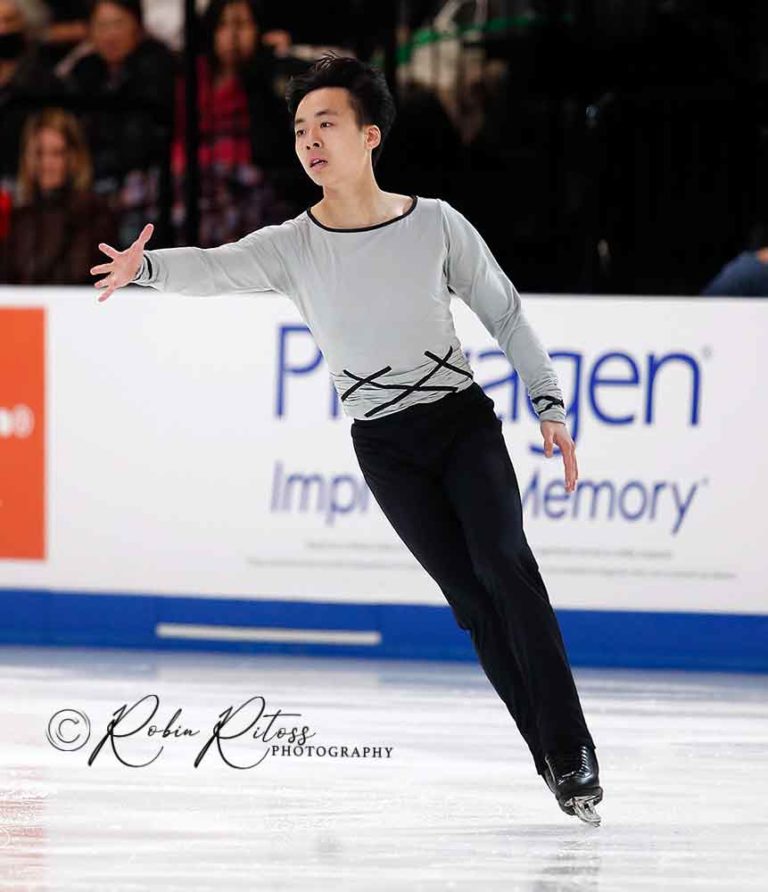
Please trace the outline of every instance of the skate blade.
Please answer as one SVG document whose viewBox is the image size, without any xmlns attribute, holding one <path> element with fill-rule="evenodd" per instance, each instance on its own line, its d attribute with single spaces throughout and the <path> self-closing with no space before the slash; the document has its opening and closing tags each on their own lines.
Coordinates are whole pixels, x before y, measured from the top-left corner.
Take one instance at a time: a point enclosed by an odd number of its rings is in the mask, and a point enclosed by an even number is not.
<svg viewBox="0 0 768 892">
<path fill-rule="evenodd" d="M 571 814 L 575 814 L 579 819 L 593 826 L 599 826 L 601 822 L 601 818 L 595 810 L 596 798 L 593 796 L 575 796 L 565 802 L 564 806 L 572 809 Z"/>
</svg>

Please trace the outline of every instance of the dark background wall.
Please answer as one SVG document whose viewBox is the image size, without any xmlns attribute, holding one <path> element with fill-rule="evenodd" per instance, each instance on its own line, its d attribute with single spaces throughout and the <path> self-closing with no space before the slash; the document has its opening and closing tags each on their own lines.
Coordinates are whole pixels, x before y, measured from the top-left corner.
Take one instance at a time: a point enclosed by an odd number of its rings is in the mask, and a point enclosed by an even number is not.
<svg viewBox="0 0 768 892">
<path fill-rule="evenodd" d="M 492 14 L 508 23 L 465 42 L 468 51 L 480 44 L 489 68 L 496 66 L 497 75 L 464 98 L 470 115 L 482 106 L 482 123 L 471 139 L 457 139 L 452 125 L 428 91 L 400 90 L 401 115 L 380 165 L 380 183 L 387 189 L 445 195 L 478 224 L 496 255 L 522 290 L 696 294 L 714 273 L 749 242 L 751 232 L 766 216 L 768 37 L 768 5 L 754 0 L 738 4 L 712 0 L 542 0 L 533 4 L 491 3 Z M 421 4 L 411 20 L 426 23 L 439 4 Z"/>
</svg>

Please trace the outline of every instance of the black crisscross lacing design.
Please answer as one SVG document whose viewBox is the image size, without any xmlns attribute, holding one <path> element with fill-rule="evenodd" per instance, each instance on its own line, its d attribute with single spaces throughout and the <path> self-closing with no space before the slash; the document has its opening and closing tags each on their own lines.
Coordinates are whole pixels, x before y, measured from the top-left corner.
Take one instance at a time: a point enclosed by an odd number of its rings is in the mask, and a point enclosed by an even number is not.
<svg viewBox="0 0 768 892">
<path fill-rule="evenodd" d="M 429 372 L 416 382 L 410 385 L 400 384 L 384 384 L 374 380 L 391 371 L 391 366 L 387 366 L 366 376 L 360 376 L 346 369 L 342 369 L 345 374 L 357 382 L 341 395 L 342 402 L 357 390 L 365 385 L 380 389 L 397 390 L 403 391 L 398 396 L 367 411 L 364 417 L 369 417 L 398 402 L 413 392 L 417 391 L 432 392 L 441 391 L 454 392 L 458 389 L 456 385 L 437 385 L 423 386 L 440 368 L 447 368 L 467 378 L 472 378 L 472 374 L 446 361 L 452 356 L 454 348 L 450 347 L 442 359 L 430 351 L 424 351 L 424 355 L 433 360 L 436 364 Z"/>
<path fill-rule="evenodd" d="M 539 416 L 552 407 L 558 406 L 565 409 L 563 400 L 551 395 L 541 395 L 531 400 Z M 537 404 L 542 401 L 546 403 L 543 407 L 539 407 Z"/>
</svg>

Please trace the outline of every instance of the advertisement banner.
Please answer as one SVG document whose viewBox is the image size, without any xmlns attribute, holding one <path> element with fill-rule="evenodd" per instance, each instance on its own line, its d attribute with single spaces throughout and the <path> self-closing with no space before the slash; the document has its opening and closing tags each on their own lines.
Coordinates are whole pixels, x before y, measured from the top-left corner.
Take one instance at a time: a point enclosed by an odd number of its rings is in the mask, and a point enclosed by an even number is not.
<svg viewBox="0 0 768 892">
<path fill-rule="evenodd" d="M 49 376 L 47 443 L 48 551 L 32 521 L 41 517 L 42 476 L 3 461 L 1 498 L 29 493 L 25 508 L 0 509 L 3 544 L 0 583 L 6 586 L 231 598 L 444 605 L 443 595 L 394 534 L 361 477 L 344 417 L 322 356 L 291 301 L 266 294 L 195 298 L 127 288 L 100 305 L 92 289 L 0 289 L 0 305 L 46 308 Z M 760 389 L 768 368 L 761 342 L 768 325 L 768 302 L 744 299 L 639 298 L 524 295 L 525 313 L 551 355 L 563 390 L 579 467 L 579 487 L 567 495 L 561 455 L 546 459 L 536 415 L 516 374 L 478 318 L 457 297 L 452 304 L 457 332 L 478 382 L 495 402 L 523 497 L 526 533 L 556 608 L 768 614 L 762 508 L 768 494 L 768 481 L 759 452 L 765 426 Z M 29 355 L 14 350 L 2 365 L 1 419 L 23 404 L 35 414 L 34 436 L 42 436 L 42 373 L 34 385 Z M 18 342 L 21 335 L 10 333 L 17 310 L 3 310 L 0 343 Z M 30 527 L 14 541 L 9 532 L 15 523 Z M 0 434 L 0 451 L 14 440 Z"/>
<path fill-rule="evenodd" d="M 0 559 L 45 559 L 45 311 L 41 308 L 14 308 L 0 305 Z"/>
</svg>

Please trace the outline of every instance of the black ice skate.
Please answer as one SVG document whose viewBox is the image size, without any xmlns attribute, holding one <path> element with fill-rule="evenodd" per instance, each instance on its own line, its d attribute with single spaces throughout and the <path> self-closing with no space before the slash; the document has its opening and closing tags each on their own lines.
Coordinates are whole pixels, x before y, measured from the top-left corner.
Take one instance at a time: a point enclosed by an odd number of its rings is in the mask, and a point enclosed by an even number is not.
<svg viewBox="0 0 768 892">
<path fill-rule="evenodd" d="M 583 744 L 576 750 L 564 754 L 557 753 L 544 756 L 548 769 L 544 776 L 545 782 L 556 797 L 560 807 L 566 814 L 575 815 L 584 821 L 595 826 L 600 825 L 601 819 L 593 807 L 602 800 L 603 792 L 599 784 L 598 764 L 594 749 Z"/>
</svg>

